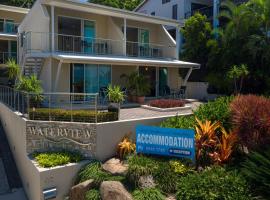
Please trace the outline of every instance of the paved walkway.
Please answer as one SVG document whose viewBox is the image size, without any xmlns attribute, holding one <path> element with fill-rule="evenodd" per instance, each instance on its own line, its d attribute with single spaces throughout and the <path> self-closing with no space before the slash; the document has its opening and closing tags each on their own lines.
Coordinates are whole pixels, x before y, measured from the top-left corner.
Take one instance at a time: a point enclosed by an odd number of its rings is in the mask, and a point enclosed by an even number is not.
<svg viewBox="0 0 270 200">
<path fill-rule="evenodd" d="M 1 122 L 0 125 L 0 200 L 26 200 L 26 198 L 24 192 L 22 188 L 22 185 L 13 156 L 11 151 L 5 134 Z"/>
<path fill-rule="evenodd" d="M 137 119 L 148 118 L 159 117 L 174 116 L 184 114 L 191 114 L 193 109 L 194 110 L 202 103 L 194 100 L 190 100 L 190 103 L 186 105 L 189 106 L 191 106 L 192 110 L 173 111 L 166 112 L 162 112 L 150 110 L 143 108 L 140 107 L 136 108 L 129 108 L 121 109 L 120 112 L 120 120 L 126 120 Z"/>
</svg>

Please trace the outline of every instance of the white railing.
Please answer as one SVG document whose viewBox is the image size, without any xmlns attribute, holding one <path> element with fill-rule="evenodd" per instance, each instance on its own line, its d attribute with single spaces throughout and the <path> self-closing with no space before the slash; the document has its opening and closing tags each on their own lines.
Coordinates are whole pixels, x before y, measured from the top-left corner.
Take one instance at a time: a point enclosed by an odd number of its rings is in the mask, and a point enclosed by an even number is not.
<svg viewBox="0 0 270 200">
<path fill-rule="evenodd" d="M 97 55 L 127 56 L 132 57 L 139 57 L 162 58 L 174 58 L 175 54 L 176 46 L 163 45 L 159 44 L 133 42 L 121 40 L 116 40 L 100 38 L 93 38 L 89 37 L 59 34 L 31 32 L 27 32 L 24 41 L 25 45 L 24 49 L 27 53 L 40 52 L 61 52 L 71 54 Z M 51 43 L 52 45 L 51 39 L 54 38 L 54 46 L 52 49 Z M 124 48 L 126 44 L 126 53 L 125 55 Z"/>
<path fill-rule="evenodd" d="M 4 20 L 0 20 L 0 32 L 4 33 L 8 33 L 17 34 L 17 32 L 19 24 L 17 23 L 11 22 Z"/>
<path fill-rule="evenodd" d="M 15 52 L 0 52 L 0 64 L 3 64 L 8 63 L 6 62 L 10 59 L 14 59 L 17 60 L 17 53 Z"/>
</svg>

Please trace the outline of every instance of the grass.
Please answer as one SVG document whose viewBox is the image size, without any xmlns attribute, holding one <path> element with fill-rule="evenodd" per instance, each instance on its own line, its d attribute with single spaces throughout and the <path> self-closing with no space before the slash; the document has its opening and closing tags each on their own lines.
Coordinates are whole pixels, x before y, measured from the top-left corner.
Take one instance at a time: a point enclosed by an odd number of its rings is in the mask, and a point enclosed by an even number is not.
<svg viewBox="0 0 270 200">
<path fill-rule="evenodd" d="M 39 166 L 46 168 L 54 167 L 64 165 L 70 163 L 76 163 L 81 161 L 82 159 L 83 161 L 83 157 L 82 155 L 78 153 L 64 152 L 43 152 L 41 153 L 34 153 L 33 156 L 37 162 Z"/>
<path fill-rule="evenodd" d="M 144 189 L 140 190 L 141 189 L 135 190 L 132 194 L 132 195 L 134 199 L 135 200 L 165 200 L 165 197 L 158 189 L 154 188 L 148 188 Z"/>
</svg>

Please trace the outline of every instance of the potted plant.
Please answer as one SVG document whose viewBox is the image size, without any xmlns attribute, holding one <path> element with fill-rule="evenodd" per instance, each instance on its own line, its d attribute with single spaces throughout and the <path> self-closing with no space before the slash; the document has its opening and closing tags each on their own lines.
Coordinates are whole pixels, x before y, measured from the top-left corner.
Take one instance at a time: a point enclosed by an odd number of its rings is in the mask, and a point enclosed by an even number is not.
<svg viewBox="0 0 270 200">
<path fill-rule="evenodd" d="M 137 76 L 135 91 L 136 89 L 136 95 L 137 103 L 142 104 L 145 102 L 145 95 L 147 95 L 150 91 L 150 85 L 148 81 L 144 76 L 139 75 Z"/>
<path fill-rule="evenodd" d="M 138 74 L 138 72 L 133 72 L 127 75 L 128 74 L 122 74 L 120 77 L 125 79 L 125 84 L 127 88 L 128 94 L 128 101 L 131 102 L 136 102 L 136 85 Z"/>
<path fill-rule="evenodd" d="M 122 92 L 120 86 L 116 85 L 115 86 L 109 85 L 107 89 L 107 94 L 110 104 L 109 102 L 108 111 L 111 112 L 117 112 L 119 118 L 120 110 L 120 102 L 121 104 L 124 100 L 125 96 L 123 90 Z"/>
</svg>

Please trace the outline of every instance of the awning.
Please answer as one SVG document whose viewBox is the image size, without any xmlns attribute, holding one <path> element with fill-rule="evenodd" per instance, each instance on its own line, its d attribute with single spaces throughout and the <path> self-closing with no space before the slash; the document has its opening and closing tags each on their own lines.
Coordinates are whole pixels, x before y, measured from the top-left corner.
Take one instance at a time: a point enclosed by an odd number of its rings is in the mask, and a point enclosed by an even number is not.
<svg viewBox="0 0 270 200">
<path fill-rule="evenodd" d="M 200 64 L 170 59 L 163 59 L 159 58 L 155 59 L 149 58 L 122 57 L 95 56 L 80 55 L 66 54 L 52 54 L 53 58 L 59 60 L 63 63 L 91 63 L 102 64 L 123 65 L 127 65 L 144 66 L 142 65 L 151 66 L 161 66 L 183 68 L 187 68 L 198 69 L 200 68 Z"/>
</svg>

